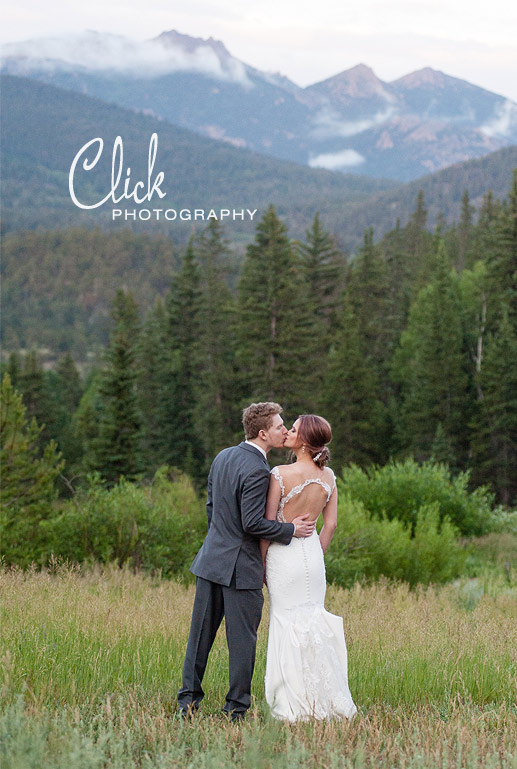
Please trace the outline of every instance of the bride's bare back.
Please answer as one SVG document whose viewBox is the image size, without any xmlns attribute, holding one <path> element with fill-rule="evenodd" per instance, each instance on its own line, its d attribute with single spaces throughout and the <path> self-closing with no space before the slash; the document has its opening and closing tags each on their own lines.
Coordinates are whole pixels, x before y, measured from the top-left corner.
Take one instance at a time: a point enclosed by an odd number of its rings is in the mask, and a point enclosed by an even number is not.
<svg viewBox="0 0 517 769">
<path fill-rule="evenodd" d="M 317 469 L 315 473 L 307 474 L 307 467 L 302 470 L 293 465 L 274 467 L 271 474 L 280 483 L 281 493 L 277 519 L 284 522 L 291 522 L 300 515 L 308 515 L 309 520 L 316 520 L 325 508 L 335 487 L 335 476 L 330 468 Z"/>
</svg>

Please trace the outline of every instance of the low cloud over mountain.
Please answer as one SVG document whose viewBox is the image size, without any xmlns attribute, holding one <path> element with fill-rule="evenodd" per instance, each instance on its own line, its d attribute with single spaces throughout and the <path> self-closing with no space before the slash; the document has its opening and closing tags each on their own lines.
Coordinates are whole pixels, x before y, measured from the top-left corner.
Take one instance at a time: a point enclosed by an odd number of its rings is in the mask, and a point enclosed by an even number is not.
<svg viewBox="0 0 517 769">
<path fill-rule="evenodd" d="M 79 69 L 95 72 L 110 71 L 114 73 L 135 75 L 151 78 L 179 72 L 188 72 L 204 74 L 215 79 L 237 83 L 244 87 L 252 87 L 243 64 L 228 53 L 223 44 L 211 38 L 207 40 L 192 38 L 173 32 L 164 33 L 155 39 L 146 41 L 133 41 L 118 35 L 89 31 L 82 34 L 64 38 L 52 37 L 4 45 L 2 50 L 3 56 L 8 61 L 11 74 L 27 74 L 42 67 L 51 72 Z"/>
<path fill-rule="evenodd" d="M 220 41 L 190 37 L 171 30 L 150 41 L 137 42 L 115 35 L 90 32 L 74 37 L 41 39 L 3 46 L 2 71 L 29 77 L 100 98 L 151 115 L 226 143 L 308 165 L 407 181 L 456 163 L 481 156 L 517 142 L 517 105 L 503 97 L 428 67 L 388 83 L 380 80 L 364 63 L 303 89 L 281 75 L 260 71 L 234 58 Z"/>
</svg>

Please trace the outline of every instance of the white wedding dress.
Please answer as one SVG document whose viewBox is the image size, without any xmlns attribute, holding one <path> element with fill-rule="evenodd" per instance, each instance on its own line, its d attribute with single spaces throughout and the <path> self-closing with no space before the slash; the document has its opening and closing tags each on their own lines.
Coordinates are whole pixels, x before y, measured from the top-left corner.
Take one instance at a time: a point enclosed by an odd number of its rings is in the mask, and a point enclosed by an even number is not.
<svg viewBox="0 0 517 769">
<path fill-rule="evenodd" d="M 309 538 L 293 538 L 288 546 L 271 542 L 266 555 L 266 577 L 270 600 L 270 619 L 265 684 L 266 699 L 274 717 L 291 721 L 340 717 L 351 718 L 357 711 L 349 690 L 347 672 L 347 653 L 342 618 L 326 611 L 324 607 L 326 584 L 324 560 L 318 534 L 315 530 Z M 271 472 L 281 485 L 281 498 L 276 519 L 285 523 L 284 506 L 297 495 L 303 495 L 308 485 L 318 483 L 326 493 L 322 508 L 328 501 L 335 485 L 335 477 L 332 487 L 320 478 L 309 479 L 291 489 L 287 495 L 279 470 L 275 467 Z M 303 498 L 296 500 L 297 515 L 302 514 Z"/>
</svg>

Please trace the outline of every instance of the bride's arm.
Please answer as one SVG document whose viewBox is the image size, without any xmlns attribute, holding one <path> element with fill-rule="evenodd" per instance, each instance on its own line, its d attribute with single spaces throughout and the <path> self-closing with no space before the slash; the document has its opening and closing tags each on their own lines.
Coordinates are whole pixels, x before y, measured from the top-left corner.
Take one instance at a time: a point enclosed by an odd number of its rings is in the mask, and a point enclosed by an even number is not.
<svg viewBox="0 0 517 769">
<path fill-rule="evenodd" d="M 272 474 L 270 476 L 269 486 L 264 517 L 269 520 L 276 520 L 276 518 L 281 496 L 281 489 L 280 484 Z M 263 562 L 265 562 L 267 550 L 270 544 L 270 540 L 260 539 L 260 548 Z"/>
<path fill-rule="evenodd" d="M 319 536 L 321 546 L 324 553 L 325 553 L 329 546 L 337 526 L 337 487 L 335 487 L 327 504 L 323 510 L 322 513 L 324 524 Z"/>
</svg>

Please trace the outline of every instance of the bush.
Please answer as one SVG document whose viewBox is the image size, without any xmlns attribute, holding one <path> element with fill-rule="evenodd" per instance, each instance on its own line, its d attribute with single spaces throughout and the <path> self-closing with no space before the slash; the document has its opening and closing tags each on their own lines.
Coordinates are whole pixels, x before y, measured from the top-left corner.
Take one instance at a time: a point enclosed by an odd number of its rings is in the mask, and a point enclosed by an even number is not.
<svg viewBox="0 0 517 769">
<path fill-rule="evenodd" d="M 486 487 L 480 487 L 472 492 L 468 491 L 469 473 L 461 473 L 456 477 L 452 477 L 447 466 L 429 461 L 420 465 L 411 458 L 403 462 L 391 462 L 382 467 L 375 467 L 365 470 L 353 465 L 344 469 L 342 475 L 346 490 L 353 498 L 362 502 L 367 510 L 374 516 L 400 520 L 411 526 L 414 532 L 417 522 L 418 511 L 425 505 L 436 504 L 440 521 L 447 518 L 465 536 L 479 536 L 490 531 L 496 520 L 496 512 L 492 510 L 494 498 Z"/>
<path fill-rule="evenodd" d="M 173 575 L 187 576 L 190 564 L 206 533 L 206 515 L 189 478 L 178 472 L 171 481 L 168 467 L 162 467 L 157 472 L 151 484 L 145 487 L 124 479 L 108 490 L 97 473 L 90 478 L 90 486 L 65 503 L 58 515 L 43 523 L 47 539 L 47 558 L 52 554 L 73 562 L 96 561 L 102 563 L 116 561 L 120 567 L 125 565 L 146 570 L 160 570 L 164 576 Z"/>
<path fill-rule="evenodd" d="M 488 572 L 502 574 L 510 582 L 512 578 L 512 571 L 515 575 L 517 567 L 517 534 L 510 531 L 503 532 L 492 532 L 479 538 L 471 539 L 465 542 L 468 546 L 467 573 L 471 576 L 483 575 Z"/>
<path fill-rule="evenodd" d="M 437 503 L 424 505 L 417 511 L 414 535 L 412 525 L 395 518 L 390 520 L 386 515 L 376 516 L 366 510 L 363 502 L 352 498 L 347 492 L 341 494 L 338 507 L 338 527 L 326 556 L 327 577 L 329 581 L 348 588 L 358 579 L 372 581 L 383 575 L 388 578 L 406 581 L 413 585 L 445 582 L 459 575 L 464 565 L 466 554 L 457 541 L 457 530 L 446 518 L 441 523 Z"/>
<path fill-rule="evenodd" d="M 408 582 L 413 585 L 417 583 L 427 584 L 448 581 L 460 575 L 465 564 L 466 554 L 457 541 L 458 531 L 451 523 L 447 517 L 440 521 L 439 503 L 431 503 L 421 507 L 417 514 L 414 536 L 411 540 L 410 558 L 405 577 Z"/>
<path fill-rule="evenodd" d="M 510 510 L 506 509 L 501 506 L 499 506 L 492 511 L 489 533 L 505 534 L 506 533 L 517 535 L 517 510 Z"/>
</svg>

